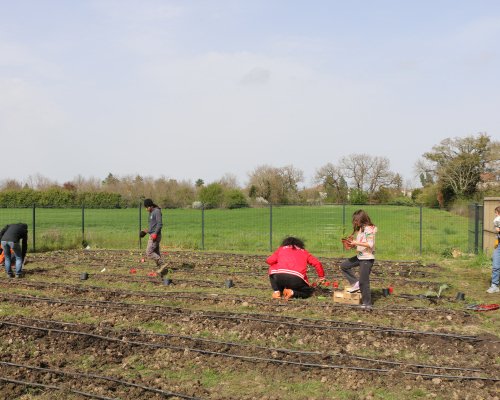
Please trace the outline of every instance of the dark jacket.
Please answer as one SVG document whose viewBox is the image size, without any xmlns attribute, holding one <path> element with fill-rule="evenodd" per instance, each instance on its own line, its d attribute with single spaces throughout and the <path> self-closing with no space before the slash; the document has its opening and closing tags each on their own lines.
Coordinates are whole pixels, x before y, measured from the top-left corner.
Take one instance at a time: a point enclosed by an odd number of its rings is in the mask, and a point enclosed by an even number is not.
<svg viewBox="0 0 500 400">
<path fill-rule="evenodd" d="M 28 225 L 24 223 L 19 223 L 15 224 L 11 224 L 4 226 L 0 232 L 0 241 L 14 242 L 16 243 L 20 241 L 22 242 L 22 255 L 23 260 L 27 252 L 28 227 Z"/>
<path fill-rule="evenodd" d="M 162 213 L 160 208 L 156 206 L 151 210 L 149 218 L 149 226 L 148 233 L 150 234 L 154 234 L 161 235 L 161 230 L 163 225 L 162 218 Z"/>
</svg>

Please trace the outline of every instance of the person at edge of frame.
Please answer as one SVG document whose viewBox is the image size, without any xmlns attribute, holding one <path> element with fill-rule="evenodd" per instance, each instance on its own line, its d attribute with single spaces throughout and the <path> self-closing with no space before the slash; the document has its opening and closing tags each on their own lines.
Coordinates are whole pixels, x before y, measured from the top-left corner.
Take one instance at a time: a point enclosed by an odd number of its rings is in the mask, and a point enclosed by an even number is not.
<svg viewBox="0 0 500 400">
<path fill-rule="evenodd" d="M 4 254 L 10 254 L 12 249 L 14 253 L 15 267 L 15 277 L 20 279 L 23 275 L 23 266 L 27 251 L 28 225 L 24 223 L 18 223 L 14 224 L 9 224 L 4 226 L 0 232 L 0 238 L 1 244 Z M 11 279 L 14 275 L 11 266 L 13 259 L 7 256 L 4 261 L 6 273 Z"/>
<path fill-rule="evenodd" d="M 272 255 L 267 258 L 266 263 L 270 265 L 268 273 L 273 291 L 272 299 L 280 299 L 282 293 L 285 300 L 292 298 L 307 298 L 311 296 L 314 290 L 309 284 L 307 275 L 306 274 L 308 265 L 313 265 L 320 280 L 325 280 L 325 275 L 324 270 L 320 261 L 308 252 L 305 248 L 303 240 L 293 237 L 287 237 L 282 241 L 281 245 Z"/>
<path fill-rule="evenodd" d="M 340 266 L 344 276 L 349 282 L 351 286 L 350 292 L 352 293 L 361 291 L 362 299 L 362 308 L 369 311 L 372 309 L 371 293 L 370 288 L 370 281 L 369 279 L 375 259 L 375 236 L 377 232 L 377 228 L 372 222 L 369 216 L 364 210 L 361 209 L 354 212 L 352 218 L 353 231 L 352 235 L 356 239 L 351 239 L 347 242 L 352 248 L 356 248 L 357 254 L 355 256 L 343 261 Z M 359 280 L 353 273 L 352 268 L 359 266 Z"/>
<path fill-rule="evenodd" d="M 2 247 L 0 245 L 0 266 L 4 266 L 5 264 L 5 252 L 4 252 Z M 11 249 L 10 254 L 11 260 L 11 264 L 14 260 L 15 263 L 15 255 L 13 249 Z"/>
<path fill-rule="evenodd" d="M 148 198 L 144 200 L 144 206 L 150 214 L 148 219 L 149 223 L 148 229 L 141 231 L 150 235 L 148 241 L 145 255 L 155 261 L 158 269 L 156 271 L 161 277 L 166 273 L 167 269 L 161 256 L 160 247 L 162 225 L 163 227 L 161 208 L 154 203 L 152 199 Z"/>
<path fill-rule="evenodd" d="M 500 206 L 497 206 L 494 211 L 495 213 L 495 217 L 493 221 L 494 232 L 497 234 L 496 239 L 492 257 L 492 268 L 491 285 L 486 292 L 490 294 L 496 293 L 500 293 L 500 247 L 499 243 L 500 237 Z"/>
</svg>

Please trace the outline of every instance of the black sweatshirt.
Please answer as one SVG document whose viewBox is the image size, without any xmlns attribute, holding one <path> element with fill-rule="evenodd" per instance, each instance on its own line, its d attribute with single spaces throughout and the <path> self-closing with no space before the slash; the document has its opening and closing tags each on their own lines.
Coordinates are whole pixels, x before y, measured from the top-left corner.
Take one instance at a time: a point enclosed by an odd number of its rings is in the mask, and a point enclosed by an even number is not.
<svg viewBox="0 0 500 400">
<path fill-rule="evenodd" d="M 16 242 L 22 241 L 22 256 L 24 260 L 27 250 L 28 228 L 28 225 L 24 223 L 18 223 L 16 224 L 11 224 L 4 226 L 0 232 L 0 240 L 2 241 L 13 242 L 18 243 Z"/>
</svg>

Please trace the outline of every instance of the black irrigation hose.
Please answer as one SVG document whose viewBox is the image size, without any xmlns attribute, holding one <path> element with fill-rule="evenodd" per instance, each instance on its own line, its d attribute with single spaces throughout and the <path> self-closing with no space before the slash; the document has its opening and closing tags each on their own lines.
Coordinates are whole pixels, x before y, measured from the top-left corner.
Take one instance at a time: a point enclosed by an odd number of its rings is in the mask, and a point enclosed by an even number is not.
<svg viewBox="0 0 500 400">
<path fill-rule="evenodd" d="M 97 399 L 102 400 L 120 400 L 116 398 L 111 398 L 93 394 L 80 391 L 72 389 L 62 388 L 57 386 L 51 385 L 47 385 L 33 382 L 18 380 L 2 377 L 0 375 L 0 381 L 3 381 L 9 383 L 46 389 L 49 389 L 61 391 L 68 391 L 75 394 L 78 394 L 85 397 Z"/>
<path fill-rule="evenodd" d="M 216 340 L 185 335 L 166 334 L 142 332 L 126 332 L 126 335 L 137 336 L 147 336 L 173 338 L 187 339 L 196 342 L 203 342 L 220 345 L 226 345 L 234 347 L 253 348 L 272 352 L 273 351 L 287 354 L 310 355 L 324 355 L 324 353 L 316 351 L 307 351 L 277 348 L 231 342 Z M 483 370 L 475 368 L 466 368 L 441 366 L 399 362 L 395 361 L 377 359 L 357 356 L 344 353 L 332 353 L 333 356 L 373 362 L 381 364 L 397 365 L 404 366 L 422 368 L 426 368 L 463 371 L 482 372 Z M 79 324 L 60 321 L 20 317 L 23 320 L 38 322 L 47 324 L 48 323 L 63 325 L 80 326 Z M 110 328 L 103 328 L 112 332 L 116 332 Z"/>
<path fill-rule="evenodd" d="M 95 374 L 89 374 L 59 370 L 32 366 L 8 362 L 0 361 L 0 365 L 22 368 L 56 374 L 77 377 L 99 379 L 108 381 L 131 387 L 138 388 L 143 390 L 152 392 L 170 397 L 178 397 L 183 399 L 194 400 L 199 400 L 199 398 L 189 396 L 177 393 L 162 390 L 151 387 L 133 383 L 125 381 L 110 377 L 103 376 Z"/>
<path fill-rule="evenodd" d="M 248 317 L 244 314 L 234 315 L 207 315 L 205 314 L 200 317 L 217 319 L 234 320 L 240 321 L 244 320 L 249 321 L 275 324 L 277 323 L 304 328 L 311 328 L 329 330 L 364 331 L 399 334 L 408 334 L 434 336 L 459 340 L 476 341 L 483 341 L 475 336 L 468 336 L 444 333 L 436 332 L 409 330 L 405 329 L 389 328 L 381 326 L 373 326 L 330 320 L 318 320 L 303 318 L 294 318 L 300 320 L 309 320 L 317 322 L 329 322 L 338 323 L 346 325 L 356 325 L 356 327 L 336 326 L 328 326 L 313 324 L 306 325 L 294 322 L 272 319 L 271 320 L 252 317 Z M 85 307 L 90 306 L 99 306 L 104 304 L 116 308 L 130 307 L 165 308 L 171 310 L 175 307 L 155 305 L 139 305 L 121 302 L 100 301 L 88 302 L 83 303 L 65 300 L 48 298 L 23 296 L 3 296 L 8 302 L 14 298 L 29 301 L 44 301 L 48 303 L 76 305 Z M 173 312 L 168 313 L 162 312 L 163 315 L 180 315 Z M 197 311 L 179 309 L 183 312 L 186 311 L 193 313 Z"/>
<path fill-rule="evenodd" d="M 228 297 L 242 301 L 239 296 L 231 294 L 223 293 L 189 292 L 177 292 L 172 291 L 156 293 L 140 291 L 136 291 L 113 289 L 107 289 L 99 286 L 83 285 L 78 285 L 50 282 L 16 282 L 16 285 L 32 287 L 53 287 L 71 289 L 77 290 L 82 292 L 92 290 L 110 294 L 125 294 L 129 296 L 138 296 L 154 298 L 163 298 L 169 295 L 173 295 L 177 298 L 200 300 L 208 299 L 213 300 L 224 297 Z M 393 307 L 386 307 L 382 308 L 374 308 L 373 311 L 421 312 L 438 312 L 449 313 L 458 311 L 449 309 L 429 308 Z M 292 304 L 295 302 L 281 302 L 272 304 L 268 302 L 262 302 L 260 297 L 248 295 L 244 299 L 254 299 L 255 304 L 270 305 L 274 307 L 284 307 Z M 336 304 L 316 304 L 315 307 L 344 308 L 359 309 L 359 306 L 354 305 Z M 463 311 L 463 316 L 470 316 L 470 313 Z M 406 296 L 400 295 L 392 295 L 396 297 L 408 298 Z M 420 299 L 422 296 L 415 296 Z M 331 292 L 327 293 L 328 297 Z"/>
<path fill-rule="evenodd" d="M 126 341 L 115 338 L 75 331 L 68 331 L 57 329 L 44 328 L 22 324 L 6 322 L 0 322 L 0 326 L 7 325 L 22 328 L 50 332 L 54 332 L 68 335 L 85 336 L 112 342 L 118 342 L 138 346 L 158 348 L 166 348 L 184 352 L 188 350 L 195 353 L 218 356 L 254 362 L 256 361 L 286 365 L 293 365 L 301 367 L 328 369 L 338 369 L 351 370 L 380 373 L 388 373 L 392 371 L 388 369 L 357 367 L 333 364 L 305 363 L 298 361 L 291 361 L 268 358 L 229 354 L 220 352 L 193 348 L 168 345 L 163 345 L 134 341 Z M 454 380 L 473 380 L 490 381 L 495 382 L 500 381 L 498 378 L 434 374 L 400 371 L 401 374 L 419 376 L 430 378 L 438 378 Z"/>
</svg>

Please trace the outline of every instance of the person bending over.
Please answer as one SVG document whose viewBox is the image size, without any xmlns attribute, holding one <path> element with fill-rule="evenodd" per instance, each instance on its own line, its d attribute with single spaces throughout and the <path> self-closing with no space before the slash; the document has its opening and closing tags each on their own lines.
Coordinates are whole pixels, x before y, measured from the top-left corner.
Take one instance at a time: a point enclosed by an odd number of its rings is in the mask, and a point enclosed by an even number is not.
<svg viewBox="0 0 500 400">
<path fill-rule="evenodd" d="M 268 273 L 273 291 L 272 298 L 277 299 L 281 298 L 281 294 L 287 300 L 291 298 L 305 298 L 310 297 L 314 290 L 309 284 L 307 276 L 307 266 L 312 265 L 315 269 L 320 280 L 324 280 L 325 276 L 324 270 L 320 261 L 308 252 L 305 248 L 303 241 L 294 237 L 287 237 L 283 241 L 278 249 L 265 261 L 270 265 Z"/>
<path fill-rule="evenodd" d="M 17 223 L 15 224 L 11 224 L 4 226 L 0 232 L 1 244 L 4 254 L 9 255 L 6 256 L 4 261 L 5 265 L 5 269 L 9 277 L 13 277 L 14 275 L 11 268 L 11 262 L 12 260 L 10 256 L 12 249 L 14 253 L 15 263 L 15 273 L 16 278 L 21 278 L 23 274 L 22 272 L 23 262 L 26 256 L 27 250 L 28 225 L 24 223 Z"/>
</svg>

